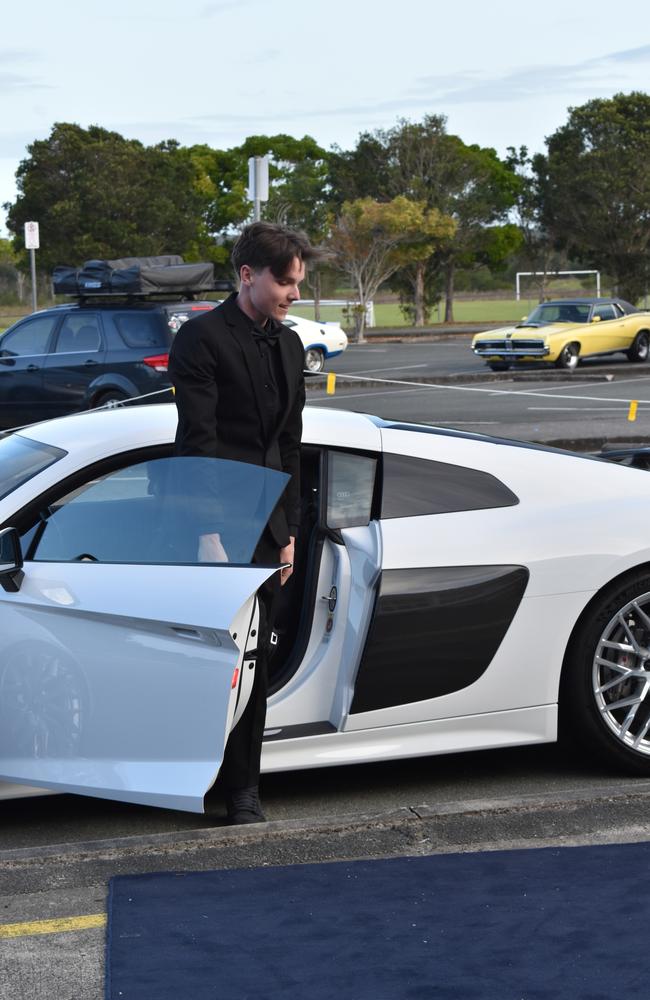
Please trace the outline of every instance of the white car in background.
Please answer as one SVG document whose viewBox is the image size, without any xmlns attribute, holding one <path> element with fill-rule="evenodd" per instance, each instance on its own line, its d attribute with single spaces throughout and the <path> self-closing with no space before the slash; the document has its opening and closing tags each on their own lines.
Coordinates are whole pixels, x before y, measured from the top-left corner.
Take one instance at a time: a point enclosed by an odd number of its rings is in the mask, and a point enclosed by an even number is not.
<svg viewBox="0 0 650 1000">
<path fill-rule="evenodd" d="M 313 374 L 323 370 L 325 361 L 341 354 L 348 347 L 348 338 L 338 322 L 319 323 L 299 316 L 290 316 L 283 321 L 286 326 L 296 331 L 302 341 L 305 352 L 305 369 Z M 169 317 L 169 325 L 175 334 L 184 322 L 200 313 L 215 307 L 220 303 L 216 301 L 204 300 L 189 302 L 185 305 L 176 303 L 166 307 Z"/>
<path fill-rule="evenodd" d="M 317 373 L 323 370 L 325 361 L 341 354 L 348 347 L 348 338 L 338 322 L 319 323 L 308 319 L 296 316 L 289 316 L 284 320 L 284 324 L 297 332 L 303 343 L 305 354 L 305 367 L 309 372 Z"/>
</svg>

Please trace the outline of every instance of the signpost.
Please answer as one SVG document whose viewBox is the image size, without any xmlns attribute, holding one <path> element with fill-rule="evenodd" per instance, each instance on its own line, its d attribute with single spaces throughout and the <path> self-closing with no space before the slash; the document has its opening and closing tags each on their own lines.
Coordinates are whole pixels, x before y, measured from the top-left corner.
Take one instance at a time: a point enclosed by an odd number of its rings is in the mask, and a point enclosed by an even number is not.
<svg viewBox="0 0 650 1000">
<path fill-rule="evenodd" d="M 249 168 L 249 176 L 248 193 L 249 199 L 254 203 L 254 221 L 259 221 L 261 213 L 261 201 L 268 201 L 269 195 L 269 161 L 268 156 L 256 156 L 249 158 L 248 162 Z"/>
<path fill-rule="evenodd" d="M 31 281 L 32 293 L 32 311 L 36 311 L 37 307 L 37 294 L 36 275 L 35 252 L 40 247 L 39 236 L 39 222 L 29 221 L 24 224 L 24 234 L 25 248 L 29 250 L 30 254 Z"/>
</svg>

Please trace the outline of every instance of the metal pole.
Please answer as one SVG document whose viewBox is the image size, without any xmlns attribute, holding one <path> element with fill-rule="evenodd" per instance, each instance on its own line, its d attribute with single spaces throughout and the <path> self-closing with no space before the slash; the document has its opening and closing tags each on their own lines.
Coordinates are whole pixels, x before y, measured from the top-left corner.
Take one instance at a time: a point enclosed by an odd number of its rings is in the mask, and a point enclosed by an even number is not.
<svg viewBox="0 0 650 1000">
<path fill-rule="evenodd" d="M 254 198 L 254 221 L 256 222 L 260 221 L 261 217 L 261 202 L 259 198 Z"/>
<path fill-rule="evenodd" d="M 32 310 L 34 313 L 37 309 L 37 299 L 36 276 L 35 254 L 35 250 L 31 248 L 30 253 L 31 281 L 32 291 Z"/>
</svg>

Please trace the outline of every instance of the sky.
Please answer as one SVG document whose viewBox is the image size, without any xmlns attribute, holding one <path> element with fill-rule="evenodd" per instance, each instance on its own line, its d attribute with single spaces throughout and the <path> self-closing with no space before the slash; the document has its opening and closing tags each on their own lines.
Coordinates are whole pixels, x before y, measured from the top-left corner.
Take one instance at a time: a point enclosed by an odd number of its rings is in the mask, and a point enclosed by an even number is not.
<svg viewBox="0 0 650 1000">
<path fill-rule="evenodd" d="M 106 3 L 72 0 L 56 5 L 50 0 L 4 1 L 0 39 L 0 205 L 16 198 L 15 172 L 33 140 L 47 138 L 55 121 L 96 124 L 147 144 L 172 138 L 184 145 L 206 143 L 220 149 L 238 145 L 250 134 L 312 135 L 324 147 L 352 148 L 361 131 L 392 127 L 399 117 L 417 121 L 431 113 L 447 115 L 447 129 L 467 142 L 494 147 L 502 156 L 510 145 L 542 152 L 545 138 L 567 121 L 567 108 L 635 89 L 650 92 L 650 20 L 642 0 L 546 0 L 542 3 L 417 0 L 313 0 L 286 4 L 269 0 L 116 0 Z M 0 235 L 5 235 L 4 213 L 0 207 Z"/>
</svg>

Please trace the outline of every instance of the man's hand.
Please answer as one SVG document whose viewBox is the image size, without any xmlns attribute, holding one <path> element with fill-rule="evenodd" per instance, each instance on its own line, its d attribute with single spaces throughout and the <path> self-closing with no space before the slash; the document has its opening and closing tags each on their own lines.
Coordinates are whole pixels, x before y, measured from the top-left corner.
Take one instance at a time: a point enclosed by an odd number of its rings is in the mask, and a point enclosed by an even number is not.
<svg viewBox="0 0 650 1000">
<path fill-rule="evenodd" d="M 223 546 L 219 533 L 212 533 L 199 536 L 198 557 L 198 562 L 205 562 L 216 563 L 229 561 L 228 556 Z"/>
<path fill-rule="evenodd" d="M 289 544 L 280 550 L 280 562 L 289 564 L 290 565 L 281 570 L 280 581 L 282 586 L 287 582 L 293 571 L 294 556 L 295 548 L 295 537 L 291 536 Z"/>
</svg>

